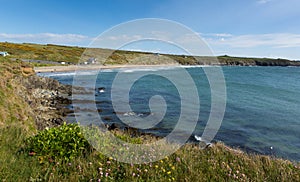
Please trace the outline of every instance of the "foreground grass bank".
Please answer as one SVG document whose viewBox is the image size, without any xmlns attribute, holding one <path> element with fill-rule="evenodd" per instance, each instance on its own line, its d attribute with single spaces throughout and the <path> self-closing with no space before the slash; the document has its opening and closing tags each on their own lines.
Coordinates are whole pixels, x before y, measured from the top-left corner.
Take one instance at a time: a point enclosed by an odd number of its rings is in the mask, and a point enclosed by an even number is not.
<svg viewBox="0 0 300 182">
<path fill-rule="evenodd" d="M 289 161 L 278 159 L 273 159 L 267 156 L 251 155 L 243 153 L 239 151 L 230 149 L 222 144 L 218 143 L 211 148 L 204 150 L 200 150 L 196 145 L 186 145 L 170 156 L 156 162 L 136 165 L 118 162 L 113 158 L 105 156 L 99 152 L 93 150 L 86 146 L 85 150 L 73 148 L 75 141 L 69 140 L 71 135 L 76 138 L 81 136 L 80 130 L 76 130 L 77 125 L 63 125 L 63 126 L 43 131 L 36 136 L 29 139 L 32 143 L 22 144 L 23 139 L 21 130 L 13 129 L 8 129 L 4 130 L 7 137 L 11 136 L 9 142 L 15 143 L 14 147 L 9 147 L 10 157 L 10 161 L 2 167 L 0 177 L 5 180 L 21 181 L 25 179 L 33 181 L 299 181 L 300 170 L 299 167 Z M 142 137 L 133 138 L 129 137 L 129 133 L 116 133 L 117 137 L 124 139 L 128 142 L 137 143 L 144 142 Z M 50 140 L 49 136 L 56 132 L 66 137 L 59 140 Z M 76 157 L 68 158 L 69 154 L 68 151 L 73 151 Z M 79 145 L 86 144 L 86 141 L 80 140 Z M 43 147 L 35 147 L 40 143 L 44 143 Z M 26 148 L 18 152 L 21 146 Z M 65 149 L 66 141 L 69 147 Z M 10 146 L 7 142 L 4 146 Z"/>
<path fill-rule="evenodd" d="M 37 131 L 33 120 L 34 114 L 28 104 L 20 97 L 15 92 L 22 86 L 12 81 L 16 77 L 25 77 L 31 74 L 31 67 L 21 62 L 12 62 L 7 59 L 0 58 L 0 176 L 0 181 L 118 181 L 300 181 L 300 169 L 299 165 L 286 160 L 273 158 L 266 156 L 247 154 L 237 150 L 233 150 L 220 143 L 217 144 L 212 147 L 205 150 L 200 150 L 197 146 L 188 144 L 184 146 L 174 154 L 156 162 L 137 165 L 118 162 L 113 158 L 106 157 L 101 152 L 93 150 L 82 136 L 81 132 L 77 125 L 63 125 L 59 127 L 42 131 Z M 114 132 L 117 137 L 128 142 L 140 144 L 154 139 L 141 136 L 131 137 L 131 133 L 121 132 Z"/>
</svg>

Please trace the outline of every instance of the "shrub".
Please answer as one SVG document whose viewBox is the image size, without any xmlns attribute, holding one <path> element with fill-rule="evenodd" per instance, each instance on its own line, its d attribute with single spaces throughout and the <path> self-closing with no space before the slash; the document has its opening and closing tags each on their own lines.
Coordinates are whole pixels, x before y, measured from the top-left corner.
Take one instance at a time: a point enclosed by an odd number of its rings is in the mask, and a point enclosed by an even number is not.
<svg viewBox="0 0 300 182">
<path fill-rule="evenodd" d="M 25 143 L 26 145 L 26 150 L 30 155 L 34 155 L 38 156 L 41 160 L 45 159 L 53 160 L 60 159 L 69 161 L 73 159 L 78 156 L 83 155 L 88 152 L 92 149 L 88 142 L 80 131 L 80 127 L 76 124 L 67 124 L 65 123 L 61 126 L 41 131 L 36 135 L 27 139 Z"/>
</svg>

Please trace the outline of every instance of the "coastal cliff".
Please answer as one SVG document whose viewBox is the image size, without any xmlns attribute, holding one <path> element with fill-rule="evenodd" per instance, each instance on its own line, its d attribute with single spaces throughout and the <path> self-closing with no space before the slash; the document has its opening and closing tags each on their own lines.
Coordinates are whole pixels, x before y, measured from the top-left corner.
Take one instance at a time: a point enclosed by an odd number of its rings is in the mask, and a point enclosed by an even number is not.
<svg viewBox="0 0 300 182">
<path fill-rule="evenodd" d="M 19 83 L 20 87 L 16 92 L 16 94 L 23 98 L 25 102 L 27 102 L 30 108 L 32 108 L 34 115 L 33 117 L 35 121 L 38 130 L 42 130 L 47 127 L 51 127 L 61 125 L 64 121 L 64 117 L 68 114 L 66 113 L 73 112 L 64 107 L 72 102 L 68 97 L 72 92 L 71 86 L 63 85 L 57 81 L 49 78 L 39 77 L 35 75 L 30 76 L 25 78 L 19 77 L 14 80 L 14 82 Z"/>
<path fill-rule="evenodd" d="M 34 120 L 36 129 L 41 130 L 47 127 L 51 127 L 59 125 L 63 123 L 64 119 L 63 117 L 70 111 L 64 107 L 66 104 L 70 104 L 72 102 L 68 99 L 68 95 L 71 95 L 72 90 L 71 86 L 63 85 L 57 81 L 49 78 L 45 78 L 36 76 L 31 65 L 18 61 L 11 61 L 8 59 L 1 58 L 0 67 L 1 76 L 0 86 L 1 100 L 3 105 L 0 105 L 1 115 L 0 123 L 4 124 L 4 120 L 8 119 L 9 117 L 14 118 L 17 120 Z"/>
</svg>

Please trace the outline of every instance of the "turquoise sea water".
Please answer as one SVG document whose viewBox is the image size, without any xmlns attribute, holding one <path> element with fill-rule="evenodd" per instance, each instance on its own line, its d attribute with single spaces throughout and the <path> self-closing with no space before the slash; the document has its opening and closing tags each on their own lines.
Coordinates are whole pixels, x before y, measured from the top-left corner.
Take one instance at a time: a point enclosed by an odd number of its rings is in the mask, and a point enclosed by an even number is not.
<svg viewBox="0 0 300 182">
<path fill-rule="evenodd" d="M 225 115 L 221 127 L 214 139 L 221 141 L 230 146 L 238 147 L 244 150 L 264 154 L 273 155 L 293 160 L 300 161 L 300 67 L 222 67 L 226 83 L 227 97 Z M 111 86 L 117 73 L 122 72 L 129 74 L 140 74 L 141 72 L 148 73 L 134 83 L 129 93 L 129 101 L 132 109 L 136 115 L 145 116 L 149 115 L 150 111 L 148 103 L 150 98 L 155 95 L 160 95 L 165 99 L 167 107 L 166 113 L 162 121 L 153 127 L 144 131 L 155 135 L 164 136 L 171 132 L 179 117 L 181 103 L 180 96 L 176 87 L 172 82 L 163 77 L 157 75 L 157 72 L 163 72 L 168 75 L 177 76 L 177 69 L 169 68 L 155 68 L 146 70 L 138 69 L 124 69 L 104 70 L 99 73 L 92 71 L 81 71 L 80 76 L 82 77 L 80 85 L 90 89 L 94 93 L 99 114 L 104 121 L 109 124 L 116 123 L 122 126 L 125 126 L 115 114 L 111 101 Z M 209 83 L 204 72 L 201 67 L 189 67 L 185 68 L 194 80 L 197 87 L 201 104 L 198 124 L 195 129 L 194 134 L 201 135 L 207 122 L 211 106 L 211 95 Z M 70 73 L 44 73 L 40 75 L 53 78 L 58 80 L 64 84 L 71 84 L 74 74 Z M 83 94 L 79 109 L 86 110 L 86 114 L 91 105 L 96 102 L 90 102 Z M 105 87 L 105 92 L 99 93 L 98 90 L 94 90 L 94 83 L 90 83 L 91 77 L 96 74 L 98 74 L 97 79 L 96 88 Z M 97 118 L 89 118 L 89 113 L 85 116 L 89 122 L 97 122 Z M 123 97 L 122 91 L 119 91 L 117 97 Z M 75 119 L 71 115 L 67 118 L 71 121 Z M 122 113 L 130 118 L 131 113 Z M 186 80 L 182 77 L 182 84 Z"/>
</svg>

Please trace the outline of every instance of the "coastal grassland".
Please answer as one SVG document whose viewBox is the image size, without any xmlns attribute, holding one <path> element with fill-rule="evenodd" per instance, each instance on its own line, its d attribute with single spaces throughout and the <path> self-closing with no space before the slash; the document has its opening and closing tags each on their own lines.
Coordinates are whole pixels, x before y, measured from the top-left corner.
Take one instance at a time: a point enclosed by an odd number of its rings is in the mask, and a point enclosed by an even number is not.
<svg viewBox="0 0 300 182">
<path fill-rule="evenodd" d="M 224 65 L 247 66 L 300 66 L 300 61 L 291 61 L 286 59 L 260 58 L 236 57 L 227 56 L 227 55 L 215 57 L 203 56 L 190 56 L 184 55 L 162 54 L 145 52 L 118 50 L 114 50 L 99 48 L 91 48 L 87 49 L 83 47 L 67 46 L 48 44 L 44 45 L 38 44 L 32 44 L 26 43 L 20 44 L 4 42 L 0 42 L 0 51 L 6 51 L 10 53 L 10 58 L 23 59 L 44 60 L 58 62 L 64 62 L 74 64 L 87 61 L 91 58 L 96 58 L 99 64 L 108 65 L 147 65 L 170 64 L 193 65 Z M 47 66 L 49 65 L 37 64 L 37 66 Z"/>
<path fill-rule="evenodd" d="M 22 76 L 25 77 L 31 74 L 30 65 L 18 61 L 14 61 L 4 58 L 0 58 L 0 177 L 0 181 L 112 181 L 300 181 L 300 165 L 289 161 L 268 156 L 249 154 L 236 150 L 230 148 L 221 143 L 217 143 L 210 148 L 201 151 L 197 145 L 187 144 L 175 153 L 156 162 L 141 164 L 129 164 L 119 162 L 113 158 L 104 156 L 101 152 L 94 150 L 83 137 L 81 131 L 76 124 L 64 124 L 58 127 L 53 128 L 41 131 L 37 131 L 34 123 L 32 110 L 26 102 L 15 93 L 21 86 L 12 81 L 16 77 Z M 146 143 L 157 140 L 157 138 L 128 131 L 127 132 L 115 130 L 113 132 L 116 137 L 127 142 L 137 144 Z M 151 156 L 164 150 L 164 145 L 157 151 L 152 151 L 153 153 L 141 154 L 147 157 Z M 109 140 L 104 139 L 101 143 L 102 146 L 110 147 Z"/>
<path fill-rule="evenodd" d="M 93 150 L 86 151 L 71 160 L 65 157 L 69 155 L 61 156 L 56 146 L 63 146 L 70 136 L 80 137 L 82 133 L 75 128 L 79 127 L 73 124 L 65 124 L 60 127 L 43 131 L 33 137 L 36 141 L 31 140 L 29 147 L 30 151 L 35 154 L 30 157 L 34 160 L 39 161 L 40 165 L 39 173 L 35 176 L 31 175 L 31 179 L 46 181 L 143 181 L 300 181 L 300 170 L 298 165 L 286 160 L 278 159 L 267 156 L 248 154 L 236 149 L 231 149 L 221 143 L 217 143 L 212 147 L 201 151 L 197 145 L 187 144 L 173 154 L 155 162 L 140 164 L 119 163 L 114 157 L 106 157 L 100 152 Z M 151 141 L 156 141 L 157 139 L 142 135 L 137 134 L 133 135 L 130 131 L 124 132 L 116 131 L 112 131 L 116 137 L 130 143 L 140 144 Z M 48 137 L 41 137 L 61 130 L 66 131 L 60 140 L 55 140 L 55 145 L 50 143 Z M 142 154 L 146 157 L 150 157 L 167 149 L 162 145 L 158 151 L 153 151 Z M 86 149 L 90 148 L 82 137 L 77 144 L 86 146 Z M 68 141 L 69 150 L 73 151 L 75 141 Z M 100 144 L 104 146 L 110 147 L 110 141 L 105 139 Z M 43 149 L 38 147 L 31 148 L 37 143 L 43 143 Z M 66 151 L 64 148 L 60 151 Z M 57 154 L 53 153 L 55 150 Z"/>
<path fill-rule="evenodd" d="M 84 50 L 83 48 L 67 46 L 55 45 L 49 44 L 45 45 L 37 44 L 28 44 L 24 43 L 22 44 L 18 44 L 3 42 L 4 43 L 0 43 L 0 50 L 9 52 L 10 53 L 12 58 L 27 59 L 41 60 L 45 60 L 58 61 L 56 62 L 63 61 L 73 63 L 77 63 L 80 57 Z"/>
<path fill-rule="evenodd" d="M 21 146 L 24 138 L 28 137 L 36 132 L 33 117 L 32 119 L 31 109 L 26 102 L 15 94 L 15 89 L 18 89 L 18 85 L 15 85 L 11 80 L 17 76 L 25 76 L 29 74 L 30 68 L 29 66 L 25 65 L 21 62 L 12 62 L 7 59 L 0 57 L 0 179 L 6 179 L 13 180 L 15 176 L 30 175 L 31 171 L 27 170 L 36 162 L 31 159 L 17 154 L 17 153 Z M 23 72 L 25 68 L 27 71 Z"/>
</svg>

